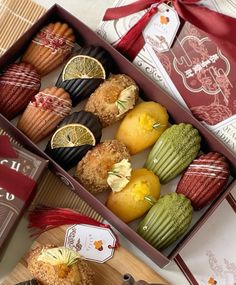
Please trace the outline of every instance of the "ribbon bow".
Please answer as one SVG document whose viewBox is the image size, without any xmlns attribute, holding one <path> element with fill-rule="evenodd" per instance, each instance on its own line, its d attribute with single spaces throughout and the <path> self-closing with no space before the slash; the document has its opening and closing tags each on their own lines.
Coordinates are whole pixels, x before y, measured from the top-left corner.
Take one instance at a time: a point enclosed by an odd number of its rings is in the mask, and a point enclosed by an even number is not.
<svg viewBox="0 0 236 285">
<path fill-rule="evenodd" d="M 170 1 L 158 0 L 140 0 L 121 7 L 108 8 L 103 19 L 105 21 L 118 19 L 146 9 L 149 9 L 143 16 L 121 39 L 114 47 L 130 59 L 133 60 L 145 43 L 142 34 L 142 32 L 152 17 L 158 10 L 158 6 L 164 2 L 171 2 L 180 17 L 207 33 L 208 36 L 215 42 L 217 46 L 229 56 L 232 60 L 236 61 L 236 55 L 235 51 L 236 45 L 235 29 L 236 25 L 236 19 L 213 11 L 205 7 L 198 5 L 201 0 L 174 0 Z"/>
</svg>

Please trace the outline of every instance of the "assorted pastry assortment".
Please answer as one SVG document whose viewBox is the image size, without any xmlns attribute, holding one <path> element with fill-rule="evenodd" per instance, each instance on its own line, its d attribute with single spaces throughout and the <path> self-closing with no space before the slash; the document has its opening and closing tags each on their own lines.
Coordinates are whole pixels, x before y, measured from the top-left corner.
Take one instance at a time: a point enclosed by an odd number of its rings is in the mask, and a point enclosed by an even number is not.
<svg viewBox="0 0 236 285">
<path fill-rule="evenodd" d="M 137 232 L 148 242 L 159 250 L 166 248 L 179 238 L 190 226 L 194 210 L 201 209 L 213 201 L 224 189 L 230 175 L 228 164 L 224 156 L 215 152 L 201 154 L 201 137 L 197 129 L 186 123 L 170 125 L 167 110 L 161 104 L 151 101 L 139 102 L 139 88 L 134 80 L 127 75 L 113 72 L 114 61 L 102 47 L 83 47 L 72 55 L 75 38 L 73 31 L 67 24 L 56 22 L 42 28 L 30 44 L 19 63 L 10 65 L 0 77 L 0 110 L 9 120 L 24 110 L 17 124 L 18 128 L 35 143 L 49 137 L 45 152 L 67 171 L 74 167 L 74 176 L 86 190 L 94 194 L 105 191 L 109 192 L 107 197 L 106 206 L 126 223 L 141 218 Z M 29 269 L 35 278 L 42 284 L 92 284 L 92 274 L 84 261 L 75 258 L 70 269 L 60 265 L 53 274 L 51 269 L 54 265 L 44 259 L 59 249 L 49 247 L 33 251 L 29 258 Z M 55 87 L 49 87 L 40 91 L 40 76 L 44 76 L 57 67 L 69 56 L 71 56 L 62 69 Z M 131 161 L 132 156 L 148 149 L 152 148 L 140 169 L 133 169 Z M 176 188 L 176 192 L 161 195 L 162 186 L 178 176 L 182 175 Z M 100 142 L 104 128 L 112 125 L 120 121 L 115 137 Z M 72 112 L 72 106 L 76 106 L 83 99 L 87 99 L 83 111 Z M 65 275 L 73 279 L 61 281 L 60 277 Z M 86 281 L 82 280 L 85 275 L 80 270 L 86 272 Z M 32 279 L 29 284 L 37 284 Z M 72 283 L 80 278 L 80 282 Z"/>
</svg>

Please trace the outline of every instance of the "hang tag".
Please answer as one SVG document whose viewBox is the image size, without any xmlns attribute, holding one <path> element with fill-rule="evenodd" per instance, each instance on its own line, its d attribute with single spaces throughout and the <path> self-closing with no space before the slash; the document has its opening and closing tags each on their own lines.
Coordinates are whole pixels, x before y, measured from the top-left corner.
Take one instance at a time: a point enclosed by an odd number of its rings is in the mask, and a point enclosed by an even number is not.
<svg viewBox="0 0 236 285">
<path fill-rule="evenodd" d="M 180 25 L 179 17 L 175 9 L 164 3 L 158 6 L 158 12 L 154 15 L 145 29 L 144 28 L 143 35 L 146 43 L 152 46 L 153 49 L 158 52 L 161 53 L 168 51 L 172 45 Z"/>
<path fill-rule="evenodd" d="M 64 246 L 73 250 L 79 253 L 84 259 L 95 262 L 102 263 L 106 262 L 108 260 L 113 257 L 115 244 L 116 244 L 116 238 L 112 232 L 109 228 L 104 228 L 95 226 L 80 224 L 82 225 L 74 225 L 67 229 L 65 237 Z"/>
</svg>

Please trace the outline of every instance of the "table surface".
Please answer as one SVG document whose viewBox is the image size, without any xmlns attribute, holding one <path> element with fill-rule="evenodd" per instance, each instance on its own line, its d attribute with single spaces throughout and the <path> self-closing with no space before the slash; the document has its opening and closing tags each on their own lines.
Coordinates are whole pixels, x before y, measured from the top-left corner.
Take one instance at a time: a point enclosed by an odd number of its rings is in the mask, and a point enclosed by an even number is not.
<svg viewBox="0 0 236 285">
<path fill-rule="evenodd" d="M 94 30 L 98 25 L 102 18 L 104 14 L 105 10 L 113 4 L 114 0 L 60 0 L 56 1 L 50 0 L 36 0 L 34 1 L 42 5 L 47 8 L 56 3 L 62 6 L 70 12 L 77 17 Z M 22 255 L 26 251 L 30 244 L 27 240 L 27 232 L 26 228 L 27 224 L 24 218 L 19 225 L 15 235 L 9 245 L 7 252 L 8 253 L 0 263 L 0 281 L 10 270 L 12 266 L 16 263 L 16 258 L 14 261 L 14 257 L 18 256 L 22 251 Z M 125 238 L 123 236 L 119 235 L 120 240 L 123 246 L 129 249 L 130 252 L 137 256 L 161 275 L 172 284 L 186 285 L 189 284 L 187 280 L 178 267 L 173 261 L 163 269 L 161 269 L 155 264 L 130 242 Z M 189 257 L 189 261 L 190 265 L 200 260 L 200 256 L 197 256 L 197 250 L 194 254 L 194 259 L 192 259 L 191 251 L 188 251 Z M 4 268 L 1 266 L 4 262 Z M 233 283 L 229 283 L 229 285 L 233 285 Z M 208 284 L 206 283 L 200 283 L 203 284 Z"/>
</svg>

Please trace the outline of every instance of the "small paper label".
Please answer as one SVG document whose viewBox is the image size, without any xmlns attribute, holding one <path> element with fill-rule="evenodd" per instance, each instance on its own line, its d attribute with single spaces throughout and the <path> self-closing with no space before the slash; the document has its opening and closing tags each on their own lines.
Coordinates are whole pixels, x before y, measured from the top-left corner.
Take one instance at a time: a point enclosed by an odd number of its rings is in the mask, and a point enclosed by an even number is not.
<svg viewBox="0 0 236 285">
<path fill-rule="evenodd" d="M 164 52 L 169 50 L 174 40 L 180 25 L 179 17 L 175 9 L 166 4 L 162 4 L 158 6 L 158 10 L 157 14 L 153 16 L 146 28 L 144 29 L 143 34 L 146 43 L 150 44 L 154 50 L 160 53 Z"/>
<path fill-rule="evenodd" d="M 108 260 L 113 257 L 114 249 L 116 242 L 116 238 L 110 229 L 106 228 L 96 227 L 98 226 L 85 225 L 74 225 L 67 229 L 65 239 L 64 246 L 73 250 L 79 253 L 84 259 L 95 262 L 102 263 L 106 262 Z"/>
</svg>

